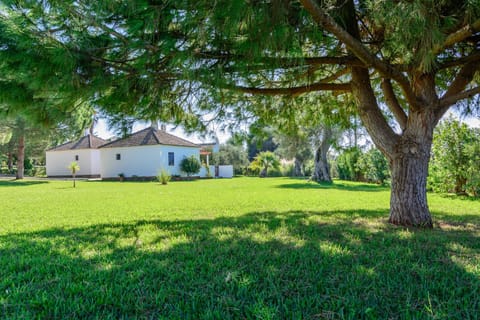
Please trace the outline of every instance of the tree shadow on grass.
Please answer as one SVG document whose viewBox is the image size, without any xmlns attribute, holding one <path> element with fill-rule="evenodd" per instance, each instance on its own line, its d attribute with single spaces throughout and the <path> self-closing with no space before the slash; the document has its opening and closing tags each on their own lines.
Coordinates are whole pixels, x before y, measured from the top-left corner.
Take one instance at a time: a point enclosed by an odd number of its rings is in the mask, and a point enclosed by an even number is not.
<svg viewBox="0 0 480 320">
<path fill-rule="evenodd" d="M 352 184 L 344 183 L 340 181 L 335 181 L 331 183 L 322 183 L 312 182 L 307 180 L 293 179 L 300 181 L 297 183 L 290 183 L 282 184 L 275 186 L 276 188 L 297 189 L 336 189 L 344 191 L 354 191 L 373 192 L 377 192 L 389 190 L 389 188 L 384 186 L 373 184 Z"/>
<path fill-rule="evenodd" d="M 451 199 L 457 199 L 461 200 L 466 201 L 480 202 L 480 197 L 478 196 L 461 195 L 451 194 L 442 194 L 440 195 L 442 198 Z"/>
<path fill-rule="evenodd" d="M 0 180 L 0 188 L 3 187 L 11 187 L 30 186 L 34 185 L 45 184 L 49 182 L 47 181 L 40 181 L 34 180 L 36 181 L 30 180 L 17 180 L 13 179 L 11 180 Z"/>
<path fill-rule="evenodd" d="M 448 224 L 454 226 L 470 227 L 475 228 L 480 228 L 480 213 L 474 214 L 476 213 L 467 213 L 460 215 L 453 215 L 445 212 L 439 211 L 433 211 L 432 214 L 433 219 L 439 224 Z"/>
<path fill-rule="evenodd" d="M 345 318 L 349 319 L 390 318 L 474 318 L 480 313 L 480 281 L 477 266 L 480 253 L 480 243 L 477 232 L 468 228 L 423 230 L 411 230 L 393 227 L 376 218 L 385 212 L 364 210 L 360 213 L 352 210 L 326 213 L 301 211 L 279 212 L 252 212 L 242 216 L 195 220 L 144 220 L 120 224 L 102 224 L 70 229 L 56 229 L 0 236 L 0 318 L 144 318 L 187 319 L 300 319 Z"/>
</svg>

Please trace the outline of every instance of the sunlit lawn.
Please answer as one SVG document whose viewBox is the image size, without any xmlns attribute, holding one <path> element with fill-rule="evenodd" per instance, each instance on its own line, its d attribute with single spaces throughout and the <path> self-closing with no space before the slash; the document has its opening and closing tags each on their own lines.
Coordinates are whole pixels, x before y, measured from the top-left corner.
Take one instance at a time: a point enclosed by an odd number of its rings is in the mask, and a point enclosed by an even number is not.
<svg viewBox="0 0 480 320">
<path fill-rule="evenodd" d="M 25 319 L 37 318 L 160 319 L 375 319 L 379 318 L 404 319 L 433 318 L 442 319 L 477 319 L 480 313 L 480 200 L 434 195 L 428 199 L 436 222 L 434 230 L 419 230 L 394 227 L 387 224 L 389 195 L 388 188 L 338 181 L 331 185 L 321 185 L 288 178 L 237 178 L 170 183 L 167 187 L 154 183 L 80 181 L 74 190 L 69 181 L 0 181 L 0 318 Z"/>
</svg>

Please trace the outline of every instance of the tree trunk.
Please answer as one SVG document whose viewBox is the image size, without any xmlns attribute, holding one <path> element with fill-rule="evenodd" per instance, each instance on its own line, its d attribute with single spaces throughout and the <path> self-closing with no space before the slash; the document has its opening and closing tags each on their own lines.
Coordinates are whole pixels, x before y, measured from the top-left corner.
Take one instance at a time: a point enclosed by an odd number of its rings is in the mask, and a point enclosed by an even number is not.
<svg viewBox="0 0 480 320">
<path fill-rule="evenodd" d="M 318 182 L 331 182 L 332 180 L 331 181 L 329 166 L 325 151 L 320 147 L 316 149 L 314 161 L 314 170 L 312 174 L 311 180 Z"/>
<path fill-rule="evenodd" d="M 427 202 L 426 184 L 433 136 L 433 130 L 435 122 L 432 115 L 427 112 L 411 112 L 408 121 L 407 128 L 399 142 L 396 144 L 395 151 L 390 158 L 392 179 L 390 209 L 390 215 L 389 222 L 393 224 L 407 226 L 432 227 L 432 220 Z"/>
<path fill-rule="evenodd" d="M 429 154 L 413 154 L 409 152 L 404 153 L 400 152 L 392 162 L 391 167 L 392 180 L 389 223 L 407 226 L 415 226 L 432 227 L 432 221 L 427 203 L 426 190 L 426 183 L 428 170 Z"/>
<path fill-rule="evenodd" d="M 8 152 L 7 157 L 7 165 L 9 174 L 11 174 L 13 170 L 13 156 L 12 152 Z"/>
<path fill-rule="evenodd" d="M 17 161 L 17 168 L 16 179 L 23 179 L 24 177 L 24 169 L 25 149 L 25 136 L 23 131 L 18 137 Z"/>
<path fill-rule="evenodd" d="M 300 160 L 297 159 L 299 158 L 295 158 L 294 163 L 294 176 L 299 177 L 299 176 L 303 176 L 302 171 L 302 164 Z"/>
<path fill-rule="evenodd" d="M 265 178 L 263 177 L 267 177 L 268 169 L 268 167 L 264 167 L 261 171 L 260 173 L 260 177 Z"/>
<path fill-rule="evenodd" d="M 466 178 L 461 176 L 457 176 L 455 180 L 455 183 L 454 192 L 459 195 L 464 195 L 466 194 L 466 190 L 465 185 L 466 187 L 467 180 Z"/>
<path fill-rule="evenodd" d="M 331 139 L 333 134 L 331 128 L 327 126 L 323 130 L 323 134 L 321 142 L 319 147 L 315 150 L 314 165 L 314 170 L 312 174 L 311 180 L 318 182 L 331 182 L 330 170 L 327 157 L 327 154 L 331 144 Z"/>
</svg>

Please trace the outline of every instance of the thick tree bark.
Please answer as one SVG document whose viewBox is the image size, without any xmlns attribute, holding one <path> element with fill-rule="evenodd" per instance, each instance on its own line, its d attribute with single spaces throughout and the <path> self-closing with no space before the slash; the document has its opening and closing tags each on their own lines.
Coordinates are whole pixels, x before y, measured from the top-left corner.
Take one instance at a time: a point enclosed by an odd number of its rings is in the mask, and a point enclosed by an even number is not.
<svg viewBox="0 0 480 320">
<path fill-rule="evenodd" d="M 331 182 L 330 170 L 326 156 L 321 148 L 317 148 L 316 152 L 315 153 L 315 157 L 314 164 L 315 164 L 313 173 L 312 174 L 311 180 L 318 182 Z"/>
<path fill-rule="evenodd" d="M 322 140 L 319 146 L 315 151 L 314 164 L 314 170 L 312 174 L 311 180 L 318 182 L 331 182 L 332 180 L 330 174 L 330 170 L 327 157 L 327 154 L 331 144 L 331 140 L 333 133 L 330 127 L 326 126 L 323 130 Z"/>
<path fill-rule="evenodd" d="M 25 136 L 23 131 L 19 136 L 18 139 L 17 160 L 17 168 L 16 179 L 23 179 L 24 177 L 24 169 L 25 149 Z"/>
<path fill-rule="evenodd" d="M 390 160 L 392 179 L 389 222 L 393 224 L 409 226 L 432 227 L 432 220 L 427 202 L 426 185 L 431 148 L 435 123 L 433 112 L 427 111 L 420 112 L 411 112 L 405 133 L 395 147 L 395 152 L 389 156 Z"/>
<path fill-rule="evenodd" d="M 391 188 L 390 211 L 389 223 L 407 226 L 415 226 L 432 227 L 432 220 L 427 203 L 426 192 L 426 183 L 428 170 L 429 154 L 423 145 L 424 150 L 414 154 L 410 150 L 406 151 L 400 151 L 394 155 L 394 159 L 391 164 L 392 184 Z"/>
</svg>

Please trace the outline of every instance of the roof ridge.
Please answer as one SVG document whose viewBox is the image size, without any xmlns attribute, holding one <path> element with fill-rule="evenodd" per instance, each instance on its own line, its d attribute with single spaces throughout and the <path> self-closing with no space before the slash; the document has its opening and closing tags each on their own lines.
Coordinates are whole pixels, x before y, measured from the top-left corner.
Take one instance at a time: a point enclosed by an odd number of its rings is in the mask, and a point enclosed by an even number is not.
<svg viewBox="0 0 480 320">
<path fill-rule="evenodd" d="M 79 145 L 80 145 L 83 140 L 84 140 L 85 136 L 82 137 L 76 141 L 77 142 L 73 145 L 73 149 L 77 147 Z"/>
<path fill-rule="evenodd" d="M 94 135 L 89 134 L 84 136 L 83 136 L 78 139 L 74 140 L 71 140 L 56 146 L 54 146 L 46 150 L 47 151 L 54 151 L 60 149 L 62 149 L 58 151 L 73 150 L 77 149 L 76 148 L 80 146 L 86 141 L 87 146 L 86 147 L 84 146 L 78 149 L 97 149 L 102 145 L 103 145 L 109 142 L 108 141 Z M 98 146 L 96 145 L 95 141 L 99 141 Z M 63 147 L 67 147 L 68 148 L 63 148 Z"/>
<path fill-rule="evenodd" d="M 107 143 L 100 146 L 100 148 L 132 147 L 133 146 L 156 145 L 164 145 L 192 147 L 200 147 L 199 145 L 174 135 L 162 130 L 158 130 L 152 127 L 148 127 L 141 130 L 127 136 L 127 137 L 118 139 Z"/>
<path fill-rule="evenodd" d="M 72 141 L 68 141 L 66 142 L 56 146 L 50 147 L 52 148 L 45 150 L 48 151 L 53 150 L 66 145 L 74 142 Z"/>
<path fill-rule="evenodd" d="M 157 144 L 161 144 L 160 141 L 159 137 L 158 136 L 158 131 L 160 131 L 156 129 L 152 127 L 151 126 L 153 133 L 153 135 L 157 142 Z"/>
<path fill-rule="evenodd" d="M 191 142 L 192 141 L 187 140 L 172 134 L 165 131 L 157 130 L 157 132 L 161 132 L 166 134 L 175 138 L 194 145 L 199 145 L 199 144 Z"/>
</svg>

